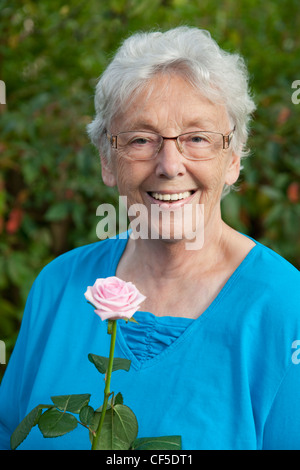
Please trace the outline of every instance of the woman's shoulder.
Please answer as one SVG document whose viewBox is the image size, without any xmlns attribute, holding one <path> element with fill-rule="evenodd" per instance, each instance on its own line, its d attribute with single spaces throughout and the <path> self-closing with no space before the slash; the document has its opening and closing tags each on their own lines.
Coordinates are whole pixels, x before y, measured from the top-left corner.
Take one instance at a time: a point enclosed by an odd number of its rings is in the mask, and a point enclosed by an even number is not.
<svg viewBox="0 0 300 470">
<path fill-rule="evenodd" d="M 264 304 L 264 311 L 272 310 L 275 316 L 275 311 L 280 312 L 280 317 L 283 312 L 293 312 L 299 323 L 300 293 L 300 274 L 299 270 L 283 257 L 268 247 L 256 241 L 256 244 L 245 260 L 244 267 L 241 278 L 245 290 L 248 294 L 248 297 L 253 299 L 256 303 L 260 303 Z"/>
<path fill-rule="evenodd" d="M 78 274 L 83 276 L 89 273 L 98 273 L 97 277 L 105 277 L 107 271 L 111 268 L 114 263 L 122 254 L 127 242 L 126 233 L 75 248 L 60 255 L 45 265 L 38 276 L 38 280 L 48 278 L 46 279 L 52 278 L 53 279 L 65 277 L 69 278 Z"/>
<path fill-rule="evenodd" d="M 270 248 L 263 244 L 255 241 L 256 244 L 254 248 L 254 257 L 253 270 L 255 274 L 260 278 L 263 276 L 270 276 L 274 283 L 275 279 L 281 283 L 292 282 L 300 283 L 300 273 L 298 269 L 292 264 L 287 260 L 279 254 Z"/>
<path fill-rule="evenodd" d="M 232 247 L 233 256 L 237 253 L 238 268 L 235 274 L 241 275 L 245 282 L 244 288 L 247 290 L 256 290 L 260 291 L 259 286 L 265 289 L 282 292 L 283 287 L 289 290 L 298 286 L 298 290 L 300 295 L 300 271 L 282 256 L 264 244 L 249 236 L 238 232 L 234 232 L 234 243 Z M 240 249 L 241 256 L 238 255 Z"/>
</svg>

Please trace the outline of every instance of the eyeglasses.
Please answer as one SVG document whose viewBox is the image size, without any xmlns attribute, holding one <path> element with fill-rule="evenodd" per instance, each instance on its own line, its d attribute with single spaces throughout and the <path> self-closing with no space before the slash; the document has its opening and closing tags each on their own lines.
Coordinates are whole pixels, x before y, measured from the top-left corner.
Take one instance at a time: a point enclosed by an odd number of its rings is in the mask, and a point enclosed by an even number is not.
<svg viewBox="0 0 300 470">
<path fill-rule="evenodd" d="M 174 140 L 178 150 L 184 157 L 190 160 L 208 160 L 216 157 L 220 150 L 229 148 L 235 130 L 235 126 L 232 131 L 226 135 L 217 132 L 209 131 L 197 131 L 185 133 L 175 137 L 165 137 L 153 132 L 135 131 L 121 132 L 115 135 L 112 135 L 106 132 L 107 137 L 112 147 L 117 150 L 123 157 L 134 160 L 149 160 L 154 159 L 162 148 L 164 140 Z"/>
</svg>

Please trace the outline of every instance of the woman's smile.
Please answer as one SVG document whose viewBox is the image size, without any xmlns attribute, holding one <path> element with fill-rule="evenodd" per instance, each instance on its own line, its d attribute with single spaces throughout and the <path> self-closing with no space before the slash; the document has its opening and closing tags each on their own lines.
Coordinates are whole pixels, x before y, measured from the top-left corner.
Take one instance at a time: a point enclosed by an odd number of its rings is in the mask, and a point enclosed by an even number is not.
<svg viewBox="0 0 300 470">
<path fill-rule="evenodd" d="M 158 190 L 154 191 L 150 191 L 146 193 L 150 200 L 150 204 L 156 204 L 165 209 L 170 209 L 175 210 L 181 208 L 186 204 L 190 204 L 194 198 L 196 191 L 198 194 L 198 191 L 193 189 L 194 190 L 164 190 L 162 191 Z"/>
</svg>

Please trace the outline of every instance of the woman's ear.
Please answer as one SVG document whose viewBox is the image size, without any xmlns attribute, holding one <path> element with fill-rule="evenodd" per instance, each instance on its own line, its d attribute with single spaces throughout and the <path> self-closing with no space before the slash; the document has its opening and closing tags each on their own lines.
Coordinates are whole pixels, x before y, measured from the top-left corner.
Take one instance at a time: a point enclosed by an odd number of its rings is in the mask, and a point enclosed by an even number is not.
<svg viewBox="0 0 300 470">
<path fill-rule="evenodd" d="M 240 166 L 241 164 L 240 159 L 240 155 L 236 153 L 232 152 L 231 158 L 226 171 L 225 183 L 229 186 L 233 185 L 238 179 L 240 174 Z"/>
<path fill-rule="evenodd" d="M 102 178 L 105 185 L 110 186 L 108 187 L 113 187 L 117 184 L 114 172 L 112 168 L 112 165 L 108 162 L 106 158 L 101 155 L 100 154 L 101 164 Z"/>
</svg>

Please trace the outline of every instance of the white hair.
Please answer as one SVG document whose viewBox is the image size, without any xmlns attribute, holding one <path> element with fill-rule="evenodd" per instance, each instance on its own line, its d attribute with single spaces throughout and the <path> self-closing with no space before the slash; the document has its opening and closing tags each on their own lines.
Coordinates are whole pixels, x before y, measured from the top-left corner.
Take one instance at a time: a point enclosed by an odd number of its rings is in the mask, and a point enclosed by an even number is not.
<svg viewBox="0 0 300 470">
<path fill-rule="evenodd" d="M 165 73 L 180 74 L 203 94 L 213 102 L 224 104 L 232 125 L 236 128 L 232 142 L 233 149 L 243 157 L 248 154 L 246 147 L 248 135 L 250 118 L 255 108 L 248 86 L 248 72 L 243 58 L 236 53 L 229 53 L 221 49 L 208 32 L 194 27 L 181 26 L 164 32 L 141 32 L 134 34 L 124 41 L 111 62 L 100 78 L 96 86 L 95 101 L 96 114 L 94 120 L 87 127 L 88 133 L 92 142 L 109 161 L 110 155 L 110 146 L 105 135 L 105 130 L 110 130 L 110 125 L 113 119 L 128 102 L 134 93 L 140 91 L 145 88 L 151 79 L 158 74 Z"/>
</svg>

